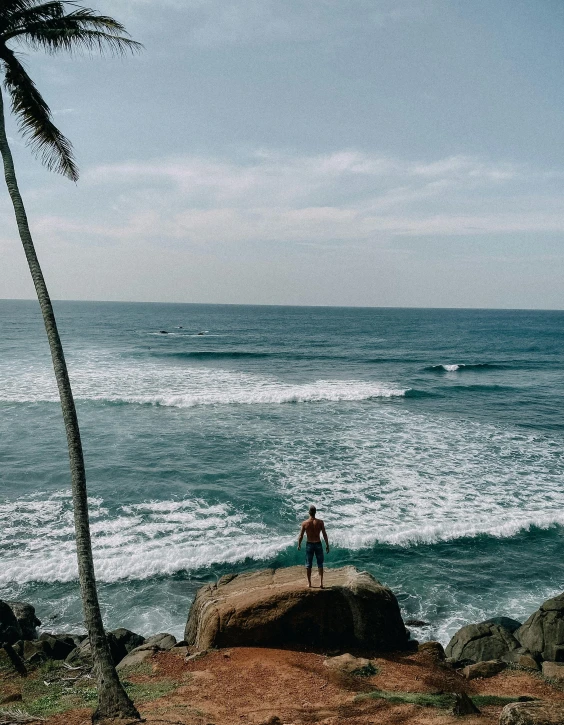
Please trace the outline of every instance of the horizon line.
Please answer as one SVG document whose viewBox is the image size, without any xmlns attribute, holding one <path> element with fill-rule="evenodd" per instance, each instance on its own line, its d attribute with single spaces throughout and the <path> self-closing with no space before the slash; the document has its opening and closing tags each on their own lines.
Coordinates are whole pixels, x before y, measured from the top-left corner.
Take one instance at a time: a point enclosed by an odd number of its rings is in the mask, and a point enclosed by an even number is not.
<svg viewBox="0 0 564 725">
<path fill-rule="evenodd" d="M 500 307 L 430 306 L 374 305 L 299 304 L 291 303 L 242 303 L 232 302 L 228 303 L 216 302 L 193 302 L 159 301 L 121 300 L 90 300 L 68 299 L 51 299 L 53 303 L 103 304 L 168 305 L 202 306 L 261 307 L 302 308 L 351 309 L 414 310 L 446 310 L 477 311 L 492 311 L 507 312 L 511 311 L 532 312 L 564 312 L 564 308 L 518 307 Z M 0 298 L 0 302 L 34 302 L 39 304 L 37 298 Z"/>
</svg>

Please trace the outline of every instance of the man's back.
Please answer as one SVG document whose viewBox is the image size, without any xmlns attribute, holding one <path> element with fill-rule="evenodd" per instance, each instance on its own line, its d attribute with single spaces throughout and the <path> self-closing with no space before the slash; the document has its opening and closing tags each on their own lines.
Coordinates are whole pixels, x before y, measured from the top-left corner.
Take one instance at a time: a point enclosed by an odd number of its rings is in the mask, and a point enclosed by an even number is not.
<svg viewBox="0 0 564 725">
<path fill-rule="evenodd" d="M 324 524 L 323 520 L 315 518 L 309 518 L 302 523 L 302 528 L 306 535 L 306 539 L 308 543 L 319 543 L 321 540 L 321 534 L 324 529 Z"/>
</svg>

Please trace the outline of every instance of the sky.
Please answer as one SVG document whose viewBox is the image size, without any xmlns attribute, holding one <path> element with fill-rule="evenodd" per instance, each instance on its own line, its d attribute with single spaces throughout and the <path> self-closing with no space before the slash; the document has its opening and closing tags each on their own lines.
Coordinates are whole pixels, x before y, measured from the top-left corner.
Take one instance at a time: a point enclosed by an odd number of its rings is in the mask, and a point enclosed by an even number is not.
<svg viewBox="0 0 564 725">
<path fill-rule="evenodd" d="M 44 169 L 23 142 L 13 118 L 8 118 L 8 133 L 37 250 L 53 299 L 263 304 L 564 309 L 564 3 L 558 0 L 180 0 L 92 0 L 87 5 L 120 20 L 145 51 L 125 58 L 53 55 L 28 50 L 20 57 L 53 111 L 55 121 L 73 143 L 82 175 L 77 185 Z M 6 189 L 0 196 L 0 298 L 32 298 L 34 294 Z"/>
</svg>

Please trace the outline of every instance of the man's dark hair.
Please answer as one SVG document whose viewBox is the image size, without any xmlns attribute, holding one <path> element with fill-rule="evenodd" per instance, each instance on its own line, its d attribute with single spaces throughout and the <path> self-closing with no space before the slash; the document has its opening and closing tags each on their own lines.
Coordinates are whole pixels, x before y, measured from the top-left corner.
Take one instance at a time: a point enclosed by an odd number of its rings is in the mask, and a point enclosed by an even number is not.
<svg viewBox="0 0 564 725">
<path fill-rule="evenodd" d="M 315 517 L 316 511 L 316 507 L 312 505 L 309 508 L 309 515 L 313 517 Z"/>
</svg>

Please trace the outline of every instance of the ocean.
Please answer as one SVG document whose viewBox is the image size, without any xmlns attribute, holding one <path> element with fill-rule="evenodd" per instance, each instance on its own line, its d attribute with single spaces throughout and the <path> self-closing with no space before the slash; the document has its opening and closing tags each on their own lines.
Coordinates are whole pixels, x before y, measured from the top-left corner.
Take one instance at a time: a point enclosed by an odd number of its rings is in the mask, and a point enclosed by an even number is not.
<svg viewBox="0 0 564 725">
<path fill-rule="evenodd" d="M 312 502 L 325 522 L 332 546 L 326 566 L 352 564 L 371 573 L 395 592 L 405 618 L 424 621 L 411 632 L 420 640 L 437 639 L 445 644 L 459 626 L 501 614 L 523 620 L 547 598 L 564 591 L 564 311 L 287 307 L 125 303 L 57 302 L 55 308 L 75 394 L 85 453 L 95 562 L 106 627 L 124 626 L 145 635 L 167 630 L 180 638 L 196 588 L 229 572 L 303 564 L 303 553 L 295 550 L 299 526 Z M 0 300 L 0 598 L 33 602 L 46 631 L 82 631 L 66 444 L 48 348 L 37 302 Z"/>
</svg>

